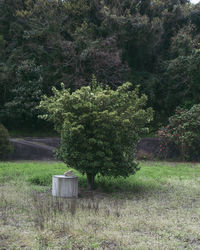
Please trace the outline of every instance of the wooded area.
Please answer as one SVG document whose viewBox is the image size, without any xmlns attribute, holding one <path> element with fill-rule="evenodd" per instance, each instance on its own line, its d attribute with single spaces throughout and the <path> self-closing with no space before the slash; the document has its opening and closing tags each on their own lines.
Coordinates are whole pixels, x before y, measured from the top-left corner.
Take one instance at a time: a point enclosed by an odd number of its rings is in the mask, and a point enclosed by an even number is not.
<svg viewBox="0 0 200 250">
<path fill-rule="evenodd" d="M 140 91 L 148 96 L 148 105 L 155 110 L 155 118 L 152 127 L 157 128 L 165 124 L 169 116 L 173 115 L 176 107 L 190 108 L 195 104 L 200 103 L 200 9 L 200 5 L 194 5 L 185 0 L 69 0 L 0 0 L 0 119 L 7 127 L 37 127 L 42 123 L 37 117 L 39 112 L 36 108 L 44 94 L 51 95 L 52 87 L 60 88 L 61 81 L 73 91 L 84 85 L 91 84 L 92 74 L 96 76 L 98 81 L 108 85 L 113 89 L 127 81 L 132 82 L 134 87 L 140 84 Z"/>
</svg>

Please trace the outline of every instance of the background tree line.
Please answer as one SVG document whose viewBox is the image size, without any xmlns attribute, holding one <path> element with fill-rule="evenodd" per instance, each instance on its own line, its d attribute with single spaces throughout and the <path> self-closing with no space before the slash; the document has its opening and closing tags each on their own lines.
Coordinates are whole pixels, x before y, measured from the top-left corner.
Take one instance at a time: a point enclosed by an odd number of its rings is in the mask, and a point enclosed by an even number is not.
<svg viewBox="0 0 200 250">
<path fill-rule="evenodd" d="M 147 94 L 149 98 L 148 103 L 155 111 L 154 129 L 164 124 L 173 113 L 176 107 L 190 108 L 195 104 L 200 103 L 200 11 L 200 5 L 193 5 L 186 0 L 64 0 L 0 0 L 0 119 L 6 126 L 25 127 L 36 127 L 41 124 L 37 117 L 39 112 L 36 108 L 44 94 L 51 95 L 51 90 L 53 86 L 59 89 L 61 81 L 73 91 L 82 86 L 90 84 L 92 73 L 96 76 L 97 80 L 115 89 L 125 81 L 131 81 L 134 87 L 139 84 L 141 92 Z"/>
</svg>

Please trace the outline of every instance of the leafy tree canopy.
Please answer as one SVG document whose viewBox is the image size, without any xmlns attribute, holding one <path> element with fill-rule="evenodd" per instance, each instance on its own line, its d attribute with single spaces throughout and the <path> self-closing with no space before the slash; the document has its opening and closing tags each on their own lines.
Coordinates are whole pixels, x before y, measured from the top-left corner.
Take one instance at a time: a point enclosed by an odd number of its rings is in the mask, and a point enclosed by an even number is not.
<svg viewBox="0 0 200 250">
<path fill-rule="evenodd" d="M 145 131 L 145 124 L 150 122 L 153 117 L 153 111 L 151 108 L 145 109 L 147 98 L 145 95 L 139 96 L 139 89 L 132 90 L 132 84 L 126 83 L 114 90 L 107 86 L 104 88 L 93 79 L 91 86 L 83 87 L 71 93 L 69 89 L 65 89 L 63 84 L 61 90 L 53 89 L 53 96 L 49 97 L 44 97 L 40 104 L 39 108 L 43 110 L 45 114 L 41 117 L 53 122 L 57 131 L 61 133 L 61 145 L 59 154 L 63 161 L 68 165 L 75 168 L 87 176 L 89 187 L 93 187 L 94 183 L 94 179 L 97 174 L 112 176 L 121 176 L 126 177 L 131 174 L 133 174 L 138 170 L 138 166 L 134 159 L 134 153 L 136 149 L 136 145 L 140 137 L 141 133 Z"/>
<path fill-rule="evenodd" d="M 178 105 L 190 107 L 194 104 L 199 102 L 198 92 L 199 66 L 199 57 L 198 53 L 200 41 L 200 4 L 192 5 L 188 0 L 97 0 L 93 1 L 87 0 L 37 0 L 33 1 L 27 0 L 0 0 L 0 119 L 5 125 L 9 125 L 13 116 L 19 126 L 30 126 L 30 124 L 37 123 L 35 107 L 39 104 L 41 94 L 52 95 L 52 87 L 59 88 L 62 81 L 66 88 L 75 90 L 83 86 L 87 86 L 92 74 L 96 74 L 97 79 L 115 89 L 124 82 L 129 81 L 133 83 L 134 87 L 139 84 L 141 86 L 140 91 L 148 95 L 148 106 L 155 110 L 155 121 L 152 126 L 157 127 L 161 124 L 165 124 L 169 116 L 173 115 L 175 109 Z M 19 74 L 19 69 L 28 63 L 32 68 L 25 73 L 25 69 Z M 30 75 L 38 68 L 37 77 L 33 79 Z M 23 119 L 19 112 L 9 112 L 13 110 L 23 110 Z M 33 88 L 35 99 L 28 97 Z M 24 79 L 24 74 L 30 76 Z M 23 102 L 25 107 L 20 106 Z"/>
</svg>

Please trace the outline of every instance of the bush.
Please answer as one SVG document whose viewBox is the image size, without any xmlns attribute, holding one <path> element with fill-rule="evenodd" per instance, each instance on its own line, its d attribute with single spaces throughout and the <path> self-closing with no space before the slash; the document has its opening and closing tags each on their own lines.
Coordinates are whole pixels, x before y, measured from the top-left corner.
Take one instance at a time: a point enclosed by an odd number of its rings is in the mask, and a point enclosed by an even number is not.
<svg viewBox="0 0 200 250">
<path fill-rule="evenodd" d="M 189 110 L 181 108 L 177 108 L 174 115 L 173 116 L 169 118 L 169 122 L 167 126 L 159 131 L 159 135 L 163 138 L 167 139 L 169 143 L 170 141 L 175 143 L 178 147 L 181 153 L 182 159 L 185 160 L 199 160 L 200 158 L 200 104 L 196 104 L 198 105 L 195 105 L 190 109 Z"/>
<path fill-rule="evenodd" d="M 134 160 L 134 153 L 136 150 L 136 145 L 140 138 L 140 134 L 145 130 L 145 124 L 152 120 L 153 112 L 151 108 L 144 110 L 147 99 L 146 95 L 139 96 L 139 89 L 132 90 L 132 84 L 126 83 L 119 87 L 115 91 L 111 90 L 108 86 L 104 88 L 93 79 L 92 86 L 83 87 L 73 93 L 63 87 L 60 91 L 54 88 L 52 97 L 45 97 L 39 107 L 44 110 L 46 114 L 42 117 L 53 122 L 57 131 L 61 133 L 61 147 L 59 152 L 62 160 L 69 166 L 79 170 L 82 174 L 86 173 L 88 182 L 88 187 L 91 188 L 94 186 L 94 179 L 97 174 L 112 176 L 121 176 L 126 177 L 131 174 L 134 174 L 138 169 L 138 165 Z"/>
<path fill-rule="evenodd" d="M 9 141 L 9 135 L 7 130 L 1 123 L 0 126 L 0 160 L 2 160 L 6 154 L 10 152 L 11 150 L 11 145 Z"/>
</svg>

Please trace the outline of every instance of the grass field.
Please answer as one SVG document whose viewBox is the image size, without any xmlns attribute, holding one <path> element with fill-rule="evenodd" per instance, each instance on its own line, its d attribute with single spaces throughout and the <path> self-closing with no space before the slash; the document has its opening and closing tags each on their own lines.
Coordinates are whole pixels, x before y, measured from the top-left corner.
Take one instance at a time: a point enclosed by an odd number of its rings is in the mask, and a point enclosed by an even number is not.
<svg viewBox="0 0 200 250">
<path fill-rule="evenodd" d="M 0 249 L 98 249 L 200 249 L 200 164 L 188 164 L 157 162 L 140 162 L 141 170 L 134 175 L 126 179 L 120 178 L 97 178 L 97 188 L 93 193 L 86 190 L 86 178 L 78 173 L 80 194 L 78 199 L 66 199 L 51 197 L 51 179 L 53 174 L 61 174 L 67 169 L 64 164 L 56 162 L 49 163 L 41 162 L 25 162 L 11 163 L 5 162 L 0 164 Z"/>
</svg>

